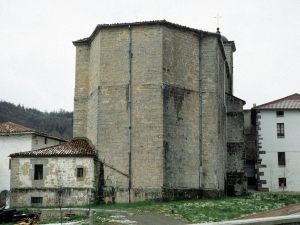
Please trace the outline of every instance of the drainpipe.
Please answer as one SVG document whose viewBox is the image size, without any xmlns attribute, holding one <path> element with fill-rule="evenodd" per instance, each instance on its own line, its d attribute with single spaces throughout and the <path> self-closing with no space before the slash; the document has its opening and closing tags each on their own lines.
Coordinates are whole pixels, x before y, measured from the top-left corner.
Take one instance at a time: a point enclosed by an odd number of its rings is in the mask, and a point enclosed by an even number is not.
<svg viewBox="0 0 300 225">
<path fill-rule="evenodd" d="M 131 88 L 132 82 L 131 84 L 132 74 L 132 34 L 130 25 L 128 26 L 129 34 L 129 73 L 128 92 L 128 116 L 129 122 L 128 126 L 129 140 L 129 151 L 128 149 L 129 155 L 129 174 L 128 192 L 129 204 L 131 201 L 131 197 L 132 179 L 131 169 L 132 147 L 132 114 L 131 101 L 132 97 Z"/>
<path fill-rule="evenodd" d="M 226 197 L 227 195 L 227 114 L 226 97 L 226 65 L 227 59 L 225 59 L 224 62 L 224 76 L 223 80 L 224 86 L 224 91 L 223 102 L 225 110 L 225 150 L 226 148 L 225 157 L 225 173 L 226 189 Z"/>
<path fill-rule="evenodd" d="M 201 32 L 199 39 L 199 77 L 198 81 L 199 91 L 199 116 L 200 114 L 199 121 L 199 163 L 200 161 L 199 170 L 199 189 L 203 188 L 202 187 L 202 174 L 203 176 L 202 167 L 202 156 L 203 152 L 202 145 L 202 123 L 203 119 L 202 114 L 202 41 L 203 35 Z"/>
</svg>

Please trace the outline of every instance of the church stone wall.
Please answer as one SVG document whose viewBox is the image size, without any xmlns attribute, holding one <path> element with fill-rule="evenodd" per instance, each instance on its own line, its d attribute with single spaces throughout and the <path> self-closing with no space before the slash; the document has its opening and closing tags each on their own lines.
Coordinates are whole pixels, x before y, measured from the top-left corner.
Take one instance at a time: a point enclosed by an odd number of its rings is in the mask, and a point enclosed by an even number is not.
<svg viewBox="0 0 300 225">
<path fill-rule="evenodd" d="M 132 187 L 135 192 L 133 196 L 136 200 L 145 198 L 143 192 L 153 192 L 149 189 L 161 188 L 163 184 L 163 116 L 161 92 L 162 76 L 162 30 L 161 26 L 138 26 L 132 28 L 132 105 Z"/>
<path fill-rule="evenodd" d="M 104 162 L 105 200 L 120 202 L 128 201 L 129 173 L 129 134 L 131 133 L 132 156 L 131 161 L 132 188 L 130 193 L 132 201 L 162 198 L 165 192 L 171 189 L 184 190 L 188 189 L 193 196 L 199 196 L 199 189 L 203 189 L 204 196 L 217 197 L 224 189 L 225 163 L 226 152 L 224 90 L 224 60 L 219 37 L 212 35 L 206 35 L 200 40 L 198 34 L 185 30 L 176 29 L 172 27 L 159 25 L 139 25 L 131 27 L 131 33 L 126 26 L 106 27 L 100 30 L 86 46 L 76 44 L 77 50 L 76 89 L 75 94 L 74 137 L 84 135 L 91 139 L 99 153 L 99 158 Z M 129 129 L 129 86 L 130 64 L 131 66 L 132 87 L 131 111 L 132 127 Z M 129 44 L 132 40 L 131 51 L 131 57 Z M 85 67 L 87 73 L 82 72 Z M 79 50 L 85 49 L 84 53 Z"/>
<path fill-rule="evenodd" d="M 244 102 L 241 100 L 229 94 L 226 94 L 227 116 L 227 188 L 228 186 L 227 193 L 229 195 L 240 195 L 246 192 L 246 184 L 247 180 L 246 175 L 246 164 L 246 157 L 244 139 L 244 117 L 243 108 Z"/>
<path fill-rule="evenodd" d="M 89 46 L 85 45 L 81 45 L 76 47 L 76 64 L 75 87 L 74 105 L 73 128 L 73 137 L 85 137 L 87 130 L 87 98 L 89 91 L 89 68 L 90 50 Z"/>
<path fill-rule="evenodd" d="M 227 122 L 228 126 L 227 139 L 228 142 L 244 142 L 244 118 L 243 107 L 244 103 L 242 100 L 238 99 L 232 95 L 226 94 L 227 115 Z"/>
<path fill-rule="evenodd" d="M 223 69 L 224 65 L 224 60 L 220 50 L 218 39 L 214 37 L 207 37 L 203 39 L 202 52 L 202 77 L 201 81 L 202 111 L 202 146 L 203 156 L 202 154 L 203 178 L 202 184 L 203 190 L 203 196 L 216 197 L 222 194 L 224 189 L 224 184 L 225 168 L 224 161 L 226 149 L 225 139 L 223 135 L 225 127 L 224 119 L 225 121 L 224 107 L 221 102 L 225 101 L 222 99 L 224 94 L 221 88 L 222 78 L 224 75 Z"/>
<path fill-rule="evenodd" d="M 199 57 L 199 41 L 197 36 L 192 33 L 170 28 L 164 28 L 164 59 L 163 72 L 164 84 L 163 88 L 164 124 L 164 152 L 165 158 L 164 173 L 164 185 L 166 188 L 179 189 L 196 189 L 200 187 L 199 173 L 200 167 L 199 136 Z"/>
<path fill-rule="evenodd" d="M 112 168 L 104 166 L 104 177 L 106 189 L 105 195 L 105 201 L 115 201 L 117 202 L 128 201 L 127 190 L 128 192 L 128 177 L 122 174 L 128 175 L 129 171 L 129 160 L 128 129 L 129 125 L 128 120 L 128 97 L 129 65 L 129 33 L 127 28 L 118 28 L 101 30 L 97 36 L 100 37 L 100 52 L 97 57 L 100 59 L 98 96 L 99 102 L 97 120 L 94 122 L 98 124 L 98 149 L 99 158 Z"/>
</svg>

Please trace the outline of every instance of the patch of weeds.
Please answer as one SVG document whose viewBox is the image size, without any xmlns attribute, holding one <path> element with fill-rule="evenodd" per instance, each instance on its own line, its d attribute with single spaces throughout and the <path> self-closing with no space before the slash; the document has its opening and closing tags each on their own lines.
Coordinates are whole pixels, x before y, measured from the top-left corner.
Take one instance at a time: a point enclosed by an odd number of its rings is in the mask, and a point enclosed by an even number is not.
<svg viewBox="0 0 300 225">
<path fill-rule="evenodd" d="M 62 222 L 64 223 L 72 221 L 74 222 L 75 221 L 80 221 L 87 220 L 88 218 L 88 216 L 80 215 L 74 215 L 70 217 L 69 218 L 65 217 L 62 218 Z M 40 221 L 40 224 L 57 223 L 60 223 L 61 221 L 61 219 L 59 218 L 52 218 L 54 219 L 49 219 Z"/>
<path fill-rule="evenodd" d="M 97 212 L 94 214 L 94 222 L 97 223 L 103 223 L 108 222 L 110 221 L 110 217 L 113 215 L 109 213 Z"/>
<path fill-rule="evenodd" d="M 202 222 L 214 222 L 228 220 L 245 216 L 273 209 L 300 202 L 300 196 L 296 197 L 291 195 L 287 195 L 264 193 L 249 193 L 244 196 L 228 197 L 224 197 L 217 199 L 204 199 L 180 201 L 160 202 L 143 202 L 108 205 L 102 205 L 98 208 L 107 209 L 112 209 L 135 210 L 147 212 L 148 211 L 165 215 L 170 216 L 176 219 L 180 219 L 185 221 L 201 223 Z"/>
</svg>

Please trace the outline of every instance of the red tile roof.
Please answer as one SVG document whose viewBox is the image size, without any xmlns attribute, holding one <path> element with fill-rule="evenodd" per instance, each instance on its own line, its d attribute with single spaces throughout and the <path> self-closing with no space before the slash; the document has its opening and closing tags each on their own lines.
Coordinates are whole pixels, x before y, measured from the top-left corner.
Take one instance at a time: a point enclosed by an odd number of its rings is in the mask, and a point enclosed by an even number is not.
<svg viewBox="0 0 300 225">
<path fill-rule="evenodd" d="M 6 122 L 4 123 L 0 123 L 0 133 L 10 133 L 27 132 L 35 132 L 35 130 L 22 126 L 21 125 L 10 122 Z"/>
<path fill-rule="evenodd" d="M 295 94 L 267 103 L 251 108 L 253 109 L 300 109 L 300 95 L 297 93 L 295 93 Z"/>
<path fill-rule="evenodd" d="M 27 157 L 25 158 L 31 157 L 35 158 L 36 157 L 95 157 L 96 153 L 92 144 L 85 138 L 74 138 L 68 142 L 58 145 L 30 151 L 15 153 L 10 155 L 10 157 L 16 158 L 21 157 Z"/>
<path fill-rule="evenodd" d="M 23 133 L 34 133 L 34 134 L 42 136 L 51 138 L 62 141 L 66 141 L 65 139 L 53 136 L 49 134 L 44 133 L 33 129 L 22 126 L 18 124 L 16 124 L 12 122 L 3 122 L 5 123 L 0 123 L 0 135 L 2 134 L 6 134 Z"/>
</svg>

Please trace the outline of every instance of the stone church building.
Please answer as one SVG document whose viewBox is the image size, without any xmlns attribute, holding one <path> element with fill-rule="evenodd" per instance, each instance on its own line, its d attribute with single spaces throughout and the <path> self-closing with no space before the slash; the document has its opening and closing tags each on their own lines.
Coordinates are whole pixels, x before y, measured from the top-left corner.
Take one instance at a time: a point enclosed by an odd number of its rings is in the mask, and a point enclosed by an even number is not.
<svg viewBox="0 0 300 225">
<path fill-rule="evenodd" d="M 103 193 L 105 201 L 129 202 L 153 199 L 193 198 L 202 196 L 217 197 L 223 194 L 227 183 L 235 179 L 240 185 L 244 183 L 243 110 L 244 101 L 233 96 L 233 53 L 236 49 L 234 41 L 229 41 L 218 32 L 207 32 L 164 21 L 159 21 L 98 25 L 89 37 L 72 42 L 76 48 L 76 80 L 75 84 L 73 137 L 87 137 L 93 144 L 98 152 L 99 159 L 103 162 L 103 183 L 105 187 Z M 234 157 L 238 162 L 228 163 Z M 234 154 L 239 150 L 241 154 Z M 235 168 L 232 164 L 240 166 Z"/>
</svg>

